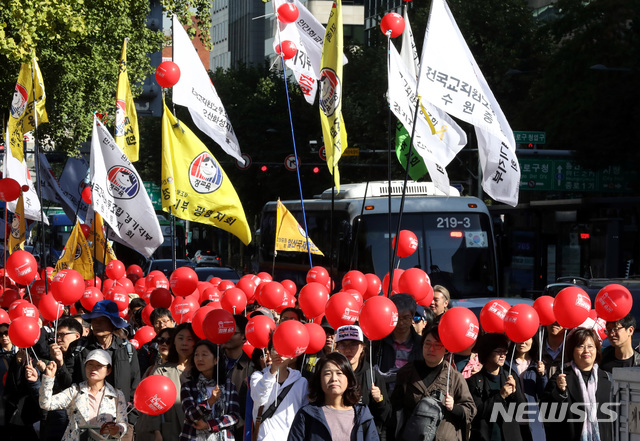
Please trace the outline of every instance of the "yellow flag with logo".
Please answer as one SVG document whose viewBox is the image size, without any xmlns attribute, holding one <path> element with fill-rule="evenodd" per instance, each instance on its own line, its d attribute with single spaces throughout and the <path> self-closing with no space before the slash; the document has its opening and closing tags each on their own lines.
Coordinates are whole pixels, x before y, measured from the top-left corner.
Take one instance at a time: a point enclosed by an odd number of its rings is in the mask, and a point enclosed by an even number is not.
<svg viewBox="0 0 640 441">
<path fill-rule="evenodd" d="M 54 275 L 65 269 L 73 269 L 77 271 L 82 275 L 84 279 L 92 279 L 94 276 L 93 267 L 93 263 L 90 246 L 82 232 L 79 222 L 76 222 L 63 251 L 55 266 Z"/>
<path fill-rule="evenodd" d="M 163 209 L 182 219 L 211 225 L 229 232 L 237 237 L 247 246 L 251 241 L 251 234 L 242 205 L 234 188 L 223 169 L 207 148 L 186 125 L 177 120 L 163 102 L 162 139 L 163 144 L 161 197 Z"/>
<path fill-rule="evenodd" d="M 320 79 L 319 77 L 320 90 L 319 107 L 328 168 L 333 175 L 336 188 L 340 191 L 340 178 L 338 166 L 338 162 L 342 154 L 347 148 L 347 134 L 341 112 L 342 100 L 343 46 L 343 26 L 341 0 L 337 0 L 333 4 L 325 33 L 322 51 Z"/>
<path fill-rule="evenodd" d="M 126 50 L 128 38 L 124 40 L 121 57 L 119 65 L 119 73 L 116 97 L 116 123 L 114 139 L 127 156 L 131 162 L 136 162 L 139 158 L 139 133 L 136 109 L 132 95 L 128 75 L 126 57 Z"/>
<path fill-rule="evenodd" d="M 41 73 L 36 60 L 33 58 L 30 64 L 22 64 L 14 92 L 11 105 L 8 126 L 10 144 L 12 155 L 21 162 L 24 158 L 23 145 L 23 140 L 24 134 L 35 129 L 37 124 L 48 122 L 48 116 L 45 107 L 45 102 L 46 96 Z M 36 105 L 36 109 L 34 109 L 34 98 Z"/>
<path fill-rule="evenodd" d="M 10 254 L 18 250 L 24 249 L 25 235 L 25 228 L 24 205 L 23 195 L 21 194 L 18 200 L 11 225 L 9 239 L 9 250 Z"/>
<path fill-rule="evenodd" d="M 87 238 L 89 242 L 91 251 L 97 261 L 101 262 L 106 265 L 112 260 L 116 260 L 117 258 L 111 246 L 104 236 L 104 223 L 102 217 L 99 213 L 94 212 L 94 218 L 93 218 L 89 234 Z M 105 252 L 105 246 L 106 248 L 106 255 Z"/>
<path fill-rule="evenodd" d="M 278 199 L 277 206 L 277 216 L 276 235 L 275 250 L 278 251 L 308 252 L 310 246 L 312 254 L 324 255 L 309 238 L 309 247 L 307 246 L 307 234 L 287 208 Z"/>
</svg>

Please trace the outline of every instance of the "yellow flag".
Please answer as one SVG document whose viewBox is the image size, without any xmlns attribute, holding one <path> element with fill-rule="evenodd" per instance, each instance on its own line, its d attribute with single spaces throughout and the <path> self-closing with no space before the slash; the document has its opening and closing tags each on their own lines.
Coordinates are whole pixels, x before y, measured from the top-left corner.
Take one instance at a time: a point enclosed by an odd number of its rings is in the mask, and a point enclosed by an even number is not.
<svg viewBox="0 0 640 441">
<path fill-rule="evenodd" d="M 304 230 L 299 224 L 295 218 L 279 199 L 277 205 L 277 216 L 276 237 L 275 250 L 278 251 L 308 252 L 307 241 L 307 236 Z M 309 245 L 311 249 L 311 253 L 315 254 L 324 255 L 309 238 Z"/>
<path fill-rule="evenodd" d="M 94 212 L 94 216 L 89 234 L 87 239 L 90 243 L 90 246 L 93 257 L 94 253 L 96 260 L 101 262 L 106 265 L 112 260 L 117 260 L 116 256 L 111 246 L 106 239 L 104 235 L 104 225 L 102 217 L 99 213 Z M 105 245 L 107 249 L 106 256 L 105 253 Z M 95 248 L 95 254 L 94 251 L 94 246 Z"/>
<path fill-rule="evenodd" d="M 182 123 L 178 121 L 163 102 L 162 139 L 163 144 L 162 163 L 162 181 L 161 192 L 163 209 L 170 212 L 179 218 L 215 226 L 236 236 L 247 246 L 251 241 L 251 234 L 242 205 L 233 186 L 221 166 L 200 140 Z"/>
<path fill-rule="evenodd" d="M 41 73 L 35 58 L 28 64 L 22 64 L 14 91 L 8 124 L 10 144 L 12 155 L 21 162 L 24 158 L 23 147 L 23 140 L 24 134 L 32 130 L 36 127 L 36 116 L 34 106 L 34 96 L 35 98 L 37 113 L 37 124 L 48 122 L 48 118 L 45 107 L 45 102 L 46 96 Z"/>
<path fill-rule="evenodd" d="M 80 251 L 78 249 L 78 233 L 82 234 L 79 227 L 79 223 L 77 222 L 71 233 L 62 252 L 56 264 L 53 276 L 64 269 L 72 268 L 72 264 L 76 257 L 80 255 Z"/>
<path fill-rule="evenodd" d="M 127 39 L 124 40 L 119 68 L 119 73 L 116 97 L 116 126 L 114 139 L 127 156 L 131 162 L 136 162 L 139 158 L 139 133 L 136 109 L 132 95 L 129 82 L 126 59 L 126 53 Z"/>
<path fill-rule="evenodd" d="M 89 244 L 83 234 L 79 222 L 76 222 L 63 251 L 57 263 L 54 271 L 54 275 L 63 270 L 68 268 L 76 270 L 82 275 L 84 279 L 91 279 L 94 277 L 93 266 L 93 261 Z"/>
<path fill-rule="evenodd" d="M 24 249 L 25 233 L 25 228 L 24 205 L 23 195 L 21 194 L 16 205 L 16 209 L 11 226 L 9 238 L 9 250 L 10 254 L 20 249 Z"/>
<path fill-rule="evenodd" d="M 336 188 L 340 191 L 340 178 L 338 166 L 338 162 L 342 154 L 347 149 L 347 134 L 341 112 L 342 100 L 343 44 L 343 36 L 342 32 L 343 26 L 341 0 L 337 0 L 333 4 L 325 34 L 322 51 L 320 80 L 320 96 L 319 101 L 321 122 L 329 171 L 333 174 Z"/>
</svg>

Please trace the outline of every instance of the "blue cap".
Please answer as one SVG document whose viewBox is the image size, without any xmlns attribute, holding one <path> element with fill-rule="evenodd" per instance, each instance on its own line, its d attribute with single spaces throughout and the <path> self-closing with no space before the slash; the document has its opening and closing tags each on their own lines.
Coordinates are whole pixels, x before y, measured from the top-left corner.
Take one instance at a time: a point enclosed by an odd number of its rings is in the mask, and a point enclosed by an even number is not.
<svg viewBox="0 0 640 441">
<path fill-rule="evenodd" d="M 96 303 L 93 308 L 91 313 L 81 315 L 81 317 L 86 320 L 90 320 L 99 317 L 106 317 L 111 321 L 115 328 L 121 329 L 128 325 L 126 321 L 122 319 L 119 315 L 119 311 L 117 305 L 114 301 L 110 300 L 103 300 Z"/>
</svg>

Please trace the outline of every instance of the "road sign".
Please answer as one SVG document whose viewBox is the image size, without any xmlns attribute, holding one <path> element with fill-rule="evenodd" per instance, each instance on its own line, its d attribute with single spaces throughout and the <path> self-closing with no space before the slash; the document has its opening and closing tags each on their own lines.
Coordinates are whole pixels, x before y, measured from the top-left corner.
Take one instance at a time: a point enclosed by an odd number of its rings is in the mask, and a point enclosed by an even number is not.
<svg viewBox="0 0 640 441">
<path fill-rule="evenodd" d="M 160 185 L 150 181 L 143 181 L 143 184 L 151 200 L 154 209 L 158 210 L 162 210 L 161 189 Z"/>
<path fill-rule="evenodd" d="M 532 144 L 545 144 L 546 140 L 546 132 L 540 131 L 514 131 L 514 137 L 516 143 L 527 144 L 531 143 Z"/>
<path fill-rule="evenodd" d="M 359 156 L 359 148 L 347 148 L 347 149 L 343 151 L 342 156 Z"/>
<path fill-rule="evenodd" d="M 321 160 L 326 161 L 326 150 L 325 146 L 323 146 L 319 149 L 318 153 Z"/>
<path fill-rule="evenodd" d="M 299 159 L 297 162 L 296 163 L 296 159 L 295 155 L 291 154 L 285 158 L 284 163 L 286 169 L 290 171 L 295 171 L 297 168 L 297 163 L 298 161 L 299 164 Z"/>
<path fill-rule="evenodd" d="M 241 155 L 245 162 L 243 166 L 237 159 L 236 161 L 236 166 L 241 170 L 245 170 L 249 168 L 251 166 L 252 162 L 250 155 L 244 153 Z"/>
<path fill-rule="evenodd" d="M 583 168 L 571 159 L 525 158 L 519 158 L 521 171 L 520 190 L 583 192 L 626 192 L 631 191 L 630 183 L 635 179 L 636 172 L 623 170 L 618 166 L 611 166 L 601 170 L 592 170 Z"/>
</svg>

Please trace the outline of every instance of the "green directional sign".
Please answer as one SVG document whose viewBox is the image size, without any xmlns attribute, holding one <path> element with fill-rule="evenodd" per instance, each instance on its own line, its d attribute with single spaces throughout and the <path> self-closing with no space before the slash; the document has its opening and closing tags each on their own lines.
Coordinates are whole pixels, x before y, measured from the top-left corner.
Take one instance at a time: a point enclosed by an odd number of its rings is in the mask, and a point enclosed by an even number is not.
<svg viewBox="0 0 640 441">
<path fill-rule="evenodd" d="M 519 158 L 521 171 L 520 190 L 543 191 L 590 192 L 631 192 L 629 183 L 636 179 L 636 171 L 623 170 L 618 166 L 611 166 L 604 169 L 595 171 L 583 168 L 573 160 L 569 159 L 525 158 Z"/>
<path fill-rule="evenodd" d="M 540 131 L 514 131 L 515 142 L 521 144 L 546 144 L 546 132 Z"/>
<path fill-rule="evenodd" d="M 153 206 L 155 210 L 161 210 L 162 208 L 161 192 L 161 188 L 158 184 L 148 181 L 143 181 L 144 186 L 151 200 Z"/>
</svg>

